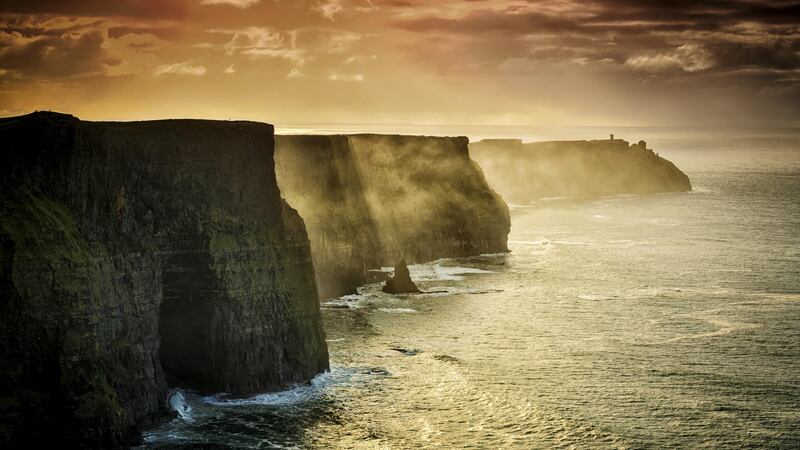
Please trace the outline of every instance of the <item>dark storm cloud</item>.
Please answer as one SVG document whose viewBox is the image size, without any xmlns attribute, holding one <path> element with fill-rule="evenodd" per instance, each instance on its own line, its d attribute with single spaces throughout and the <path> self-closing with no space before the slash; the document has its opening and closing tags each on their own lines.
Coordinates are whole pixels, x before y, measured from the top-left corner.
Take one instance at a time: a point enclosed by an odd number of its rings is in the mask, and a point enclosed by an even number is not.
<svg viewBox="0 0 800 450">
<path fill-rule="evenodd" d="M 241 91 L 247 111 L 261 111 L 251 92 L 262 92 L 265 77 L 288 109 L 309 92 L 326 99 L 330 114 L 346 111 L 355 97 L 364 111 L 374 98 L 377 110 L 393 104 L 416 109 L 415 95 L 430 104 L 431 115 L 453 111 L 453 98 L 463 98 L 462 85 L 497 111 L 518 121 L 558 117 L 604 117 L 608 110 L 631 122 L 626 98 L 633 88 L 652 105 L 679 105 L 697 116 L 706 103 L 727 99 L 721 114 L 739 116 L 745 107 L 760 111 L 776 111 L 797 124 L 797 110 L 785 107 L 800 97 L 800 0 L 335 0 L 0 0 L 0 88 L 0 101 L 7 109 L 48 105 L 52 95 L 70 97 L 81 109 L 87 92 L 96 93 L 98 82 L 105 82 L 119 112 L 141 101 L 132 85 L 179 97 L 177 86 L 200 86 L 228 106 L 229 96 Z M 188 90 L 186 103 L 175 102 L 175 113 L 183 114 L 196 99 L 196 90 Z M 663 113 L 653 106 L 649 121 L 670 117 L 680 106 L 669 106 Z M 302 111 L 296 117 L 316 117 L 316 113 Z M 594 101 L 599 107 L 587 112 L 586 104 Z M 469 114 L 490 116 L 489 110 Z"/>
<path fill-rule="evenodd" d="M 480 9 L 472 9 L 461 16 L 426 15 L 393 21 L 396 27 L 416 33 L 434 33 L 440 36 L 459 35 L 476 40 L 521 41 L 533 47 L 525 57 L 534 59 L 546 54 L 548 59 L 574 57 L 578 54 L 588 57 L 621 62 L 633 60 L 628 66 L 637 70 L 696 72 L 711 70 L 723 71 L 745 68 L 786 69 L 797 68 L 800 62 L 800 1 L 718 1 L 660 0 L 646 2 L 629 0 L 606 0 L 595 2 L 556 2 L 531 0 L 525 3 L 482 2 Z M 548 46 L 546 53 L 535 48 L 537 44 Z M 552 42 L 551 36 L 556 36 L 558 43 Z M 497 58 L 493 53 L 485 57 Z"/>
<path fill-rule="evenodd" d="M 733 70 L 745 68 L 783 70 L 798 70 L 800 66 L 800 44 L 795 42 L 790 44 L 776 45 L 743 45 L 728 43 L 717 43 L 707 46 L 715 58 L 717 68 L 721 70 Z"/>
<path fill-rule="evenodd" d="M 581 31 L 587 33 L 597 33 L 611 31 L 641 33 L 663 30 L 716 30 L 728 25 L 743 22 L 796 26 L 800 19 L 800 1 L 770 2 L 740 1 L 653 1 L 605 0 L 592 3 L 565 3 L 573 7 L 561 9 L 559 15 L 548 11 L 544 6 L 554 2 L 538 1 L 529 1 L 527 5 L 514 5 L 477 10 L 459 18 L 432 16 L 396 21 L 397 25 L 406 29 L 418 31 L 481 32 L 529 33 L 540 31 Z M 487 2 L 487 6 L 499 4 Z"/>
<path fill-rule="evenodd" d="M 177 19 L 185 17 L 192 5 L 191 0 L 38 0 L 0 0 L 0 12 L 6 13 L 29 14 L 52 14 L 76 16 L 106 17 L 113 16 L 148 18 Z"/>
<path fill-rule="evenodd" d="M 638 1 L 630 0 L 604 0 L 596 4 L 603 8 L 602 12 L 595 17 L 595 21 L 612 21 L 635 20 L 657 22 L 683 23 L 689 26 L 714 28 L 724 24 L 743 21 L 782 24 L 795 24 L 800 17 L 800 2 L 775 0 L 709 1 L 675 0 Z"/>
<path fill-rule="evenodd" d="M 30 78 L 59 78 L 100 73 L 104 70 L 105 64 L 114 62 L 107 59 L 106 54 L 102 47 L 105 38 L 100 31 L 94 30 L 81 35 L 45 36 L 29 40 L 14 41 L 13 36 L 3 36 L 1 43 L 5 48 L 0 54 L 0 69 L 14 76 L 22 76 Z"/>
<path fill-rule="evenodd" d="M 506 34 L 531 34 L 539 32 L 557 32 L 581 30 L 583 27 L 575 21 L 532 11 L 524 13 L 515 13 L 511 14 L 506 11 L 488 10 L 474 11 L 461 18 L 444 18 L 435 16 L 396 21 L 395 24 L 399 27 L 410 31 L 429 32 L 462 33 L 479 33 L 494 32 Z"/>
</svg>

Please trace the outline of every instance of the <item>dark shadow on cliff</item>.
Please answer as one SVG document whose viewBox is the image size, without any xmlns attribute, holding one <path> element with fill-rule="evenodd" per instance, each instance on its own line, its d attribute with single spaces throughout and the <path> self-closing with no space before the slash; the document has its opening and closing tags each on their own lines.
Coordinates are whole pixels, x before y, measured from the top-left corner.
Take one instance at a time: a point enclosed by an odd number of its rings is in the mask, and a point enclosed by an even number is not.
<svg viewBox="0 0 800 450">
<path fill-rule="evenodd" d="M 96 448 L 125 447 L 140 440 L 141 430 L 170 417 L 163 366 L 180 385 L 211 393 L 222 391 L 245 396 L 306 382 L 329 365 L 307 234 L 300 216 L 281 199 L 275 178 L 273 156 L 273 126 L 264 123 L 191 120 L 128 122 L 86 122 L 65 114 L 39 113 L 0 121 L 0 294 L 0 445 Z"/>
</svg>

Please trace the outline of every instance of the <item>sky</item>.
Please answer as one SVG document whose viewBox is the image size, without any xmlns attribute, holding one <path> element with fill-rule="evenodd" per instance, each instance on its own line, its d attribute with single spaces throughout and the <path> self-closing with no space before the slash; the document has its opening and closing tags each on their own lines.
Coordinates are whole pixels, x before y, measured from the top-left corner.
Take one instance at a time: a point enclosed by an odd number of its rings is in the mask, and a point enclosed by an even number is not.
<svg viewBox="0 0 800 450">
<path fill-rule="evenodd" d="M 285 126 L 328 123 L 511 125 L 578 125 L 760 127 L 800 127 L 800 0 L 761 0 L 593 0 L 112 0 L 0 0 L 0 117 L 49 109 L 69 113 L 88 120 L 128 120 L 184 117 L 257 120 Z"/>
</svg>

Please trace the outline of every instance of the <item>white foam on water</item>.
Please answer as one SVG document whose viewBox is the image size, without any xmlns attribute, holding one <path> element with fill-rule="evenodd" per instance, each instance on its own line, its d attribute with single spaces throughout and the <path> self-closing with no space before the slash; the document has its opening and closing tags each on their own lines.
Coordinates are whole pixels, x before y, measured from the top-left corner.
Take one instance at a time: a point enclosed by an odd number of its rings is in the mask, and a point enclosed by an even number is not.
<svg viewBox="0 0 800 450">
<path fill-rule="evenodd" d="M 458 294 L 465 294 L 470 295 L 503 292 L 503 290 L 491 289 L 482 289 L 465 287 L 449 286 L 429 286 L 426 291 L 419 294 L 419 296 L 426 297 L 440 297 Z"/>
<path fill-rule="evenodd" d="M 326 394 L 332 386 L 356 383 L 368 383 L 374 381 L 376 376 L 384 376 L 389 375 L 388 371 L 382 368 L 371 367 L 363 368 L 333 366 L 329 371 L 317 375 L 310 380 L 308 384 L 297 385 L 287 390 L 278 392 L 261 394 L 247 398 L 231 399 L 224 393 L 203 397 L 202 402 L 207 405 L 221 407 L 233 407 L 254 405 L 275 406 L 292 406 L 315 400 Z"/>
<path fill-rule="evenodd" d="M 168 398 L 168 403 L 171 409 L 177 412 L 179 419 L 189 422 L 193 422 L 192 409 L 188 403 L 184 394 L 180 389 L 176 389 L 175 391 L 171 392 Z"/>
<path fill-rule="evenodd" d="M 380 289 L 381 283 L 375 283 L 357 288 L 358 293 L 354 294 L 351 294 L 329 300 L 321 303 L 321 306 L 336 307 L 341 307 L 345 306 L 351 309 L 360 309 L 371 305 L 382 298 L 389 297 L 391 294 L 384 294 Z"/>
<path fill-rule="evenodd" d="M 510 209 L 516 209 L 531 208 L 535 205 L 525 204 L 507 203 L 507 204 Z"/>
<path fill-rule="evenodd" d="M 552 197 L 543 197 L 538 199 L 537 201 L 540 202 L 549 202 L 565 200 L 573 199 L 575 197 L 559 196 L 556 196 Z"/>
<path fill-rule="evenodd" d="M 692 186 L 692 191 L 691 191 L 685 193 L 692 194 L 703 194 L 716 192 L 714 190 L 705 186 Z"/>
<path fill-rule="evenodd" d="M 389 313 L 417 313 L 418 311 L 414 309 L 408 308 L 379 308 L 378 310 L 382 312 Z"/>
<path fill-rule="evenodd" d="M 610 300 L 614 297 L 598 294 L 585 294 L 576 296 L 580 299 L 592 301 L 606 300 Z"/>
<path fill-rule="evenodd" d="M 178 441 L 187 440 L 187 437 L 178 431 L 176 430 L 171 430 L 164 433 L 151 432 L 147 432 L 143 433 L 143 443 L 154 443 L 162 441 Z"/>
<path fill-rule="evenodd" d="M 409 266 L 409 270 L 411 274 L 412 279 L 416 281 L 455 281 L 464 279 L 464 275 L 477 274 L 493 273 L 491 271 L 475 268 L 452 266 L 446 266 L 441 264 L 441 260 L 438 260 L 431 264 L 420 264 Z"/>
<path fill-rule="evenodd" d="M 218 406 L 268 405 L 291 405 L 309 401 L 319 395 L 322 389 L 328 385 L 333 379 L 332 372 L 324 372 L 311 379 L 308 385 L 300 385 L 285 391 L 263 394 L 248 398 L 240 399 L 229 399 L 225 398 L 227 394 L 222 393 L 211 396 L 204 397 L 203 401 L 207 404 Z"/>
<path fill-rule="evenodd" d="M 536 246 L 549 245 L 553 243 L 549 240 L 545 239 L 539 240 L 508 240 L 508 244 L 519 245 L 527 245 Z"/>
</svg>

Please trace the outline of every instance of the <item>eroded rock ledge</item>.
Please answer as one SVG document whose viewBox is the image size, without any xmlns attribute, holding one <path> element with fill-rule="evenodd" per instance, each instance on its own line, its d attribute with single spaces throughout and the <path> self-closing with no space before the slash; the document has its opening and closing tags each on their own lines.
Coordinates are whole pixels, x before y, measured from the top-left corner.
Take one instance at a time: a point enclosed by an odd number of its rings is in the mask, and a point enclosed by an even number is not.
<svg viewBox="0 0 800 450">
<path fill-rule="evenodd" d="M 506 251 L 510 222 L 507 205 L 487 183 L 478 164 L 470 158 L 467 138 L 384 135 L 335 135 L 331 136 L 276 136 L 276 167 L 279 185 L 288 202 L 298 209 L 308 228 L 319 289 L 322 299 L 350 293 L 367 281 L 369 268 L 391 266 L 403 259 L 410 263 L 433 260 L 438 258 L 465 256 Z"/>
<path fill-rule="evenodd" d="M 282 200 L 275 180 L 272 125 L 258 123 L 181 120 L 121 123 L 82 122 L 68 114 L 37 113 L 0 120 L 0 361 L 0 444 L 33 446 L 39 441 L 91 448 L 121 447 L 139 440 L 142 428 L 168 418 L 166 372 L 173 384 L 208 392 L 225 392 L 242 395 L 282 388 L 308 379 L 329 367 L 308 240 L 302 218 Z"/>
<path fill-rule="evenodd" d="M 508 202 L 520 204 L 527 204 L 538 199 L 550 197 L 595 197 L 627 193 L 642 194 L 683 191 L 691 191 L 690 179 L 671 162 L 659 156 L 642 141 L 632 145 L 621 139 L 582 141 L 563 141 L 524 143 L 516 139 L 492 139 L 470 144 L 470 151 L 474 159 L 483 167 L 488 181 Z"/>
</svg>

